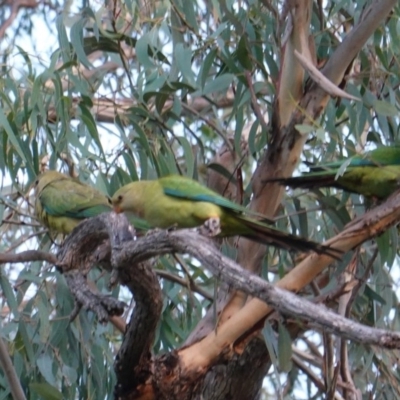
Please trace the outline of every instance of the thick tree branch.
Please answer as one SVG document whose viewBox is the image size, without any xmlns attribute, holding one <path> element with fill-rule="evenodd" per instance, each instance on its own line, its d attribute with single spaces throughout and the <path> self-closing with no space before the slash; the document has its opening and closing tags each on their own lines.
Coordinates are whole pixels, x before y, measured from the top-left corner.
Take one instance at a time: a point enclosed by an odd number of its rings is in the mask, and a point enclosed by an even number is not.
<svg viewBox="0 0 400 400">
<path fill-rule="evenodd" d="M 58 254 L 59 263 L 62 267 L 70 288 L 73 293 L 78 305 L 94 311 L 100 320 L 104 322 L 111 316 L 122 313 L 124 304 L 116 299 L 101 294 L 93 293 L 87 285 L 84 276 L 92 266 L 105 258 L 110 260 L 117 273 L 117 279 L 128 287 L 134 298 L 136 305 L 133 315 L 125 333 L 124 341 L 116 358 L 115 367 L 117 378 L 117 384 L 115 394 L 117 398 L 137 387 L 143 385 L 148 379 L 151 372 L 151 349 L 154 341 L 155 331 L 161 313 L 162 303 L 162 295 L 157 276 L 151 267 L 151 263 L 143 262 L 132 264 L 132 260 L 128 259 L 121 260 L 119 254 L 125 243 L 132 244 L 136 243 L 134 231 L 124 215 L 118 215 L 114 213 L 105 213 L 98 217 L 84 222 L 77 226 L 72 233 L 68 236 Z M 105 246 L 101 252 L 97 250 Z M 108 235 L 109 240 L 104 241 Z"/>
<path fill-rule="evenodd" d="M 308 0 L 292 0 L 285 3 L 286 8 L 282 11 L 288 16 L 285 37 L 283 38 L 282 57 L 279 80 L 277 86 L 277 95 L 274 113 L 274 117 L 277 122 L 277 126 L 284 126 L 288 124 L 290 117 L 302 95 L 304 74 L 304 70 L 295 56 L 295 51 L 305 54 L 309 54 L 308 44 L 308 40 L 312 10 L 312 1 Z"/>
<path fill-rule="evenodd" d="M 202 261 L 203 265 L 217 277 L 238 289 L 243 290 L 248 294 L 256 296 L 273 306 L 277 310 L 290 315 L 308 320 L 314 325 L 345 337 L 367 344 L 372 344 L 390 348 L 400 348 L 400 334 L 364 326 L 356 322 L 348 320 L 323 306 L 317 305 L 294 294 L 268 283 L 261 278 L 242 269 L 239 265 L 219 252 L 211 241 L 193 230 L 186 230 L 174 231 L 156 231 L 145 236 L 132 243 L 128 242 L 121 246 L 118 251 L 118 262 L 129 262 L 135 264 L 157 255 L 167 254 L 173 252 L 187 253 Z M 236 330 L 235 336 L 224 337 L 233 343 L 245 332 Z M 400 205 L 399 207 L 398 218 L 400 218 Z M 247 325 L 245 329 L 249 329 L 252 327 Z M 348 235 L 350 230 L 344 233 Z M 239 325 L 243 327 L 243 322 Z"/>
<path fill-rule="evenodd" d="M 155 336 L 155 331 L 161 315 L 163 301 L 161 289 L 155 272 L 149 262 L 132 263 L 132 260 L 119 258 L 120 250 L 128 243 L 132 243 L 132 228 L 124 215 L 110 214 L 103 214 L 102 219 L 105 223 L 109 233 L 112 251 L 112 265 L 117 271 L 120 282 L 128 287 L 134 298 L 136 305 L 134 312 L 129 324 L 115 362 L 115 369 L 118 381 L 115 392 L 117 398 L 123 394 L 128 393 L 134 388 L 147 382 L 152 373 L 152 348 Z"/>
</svg>

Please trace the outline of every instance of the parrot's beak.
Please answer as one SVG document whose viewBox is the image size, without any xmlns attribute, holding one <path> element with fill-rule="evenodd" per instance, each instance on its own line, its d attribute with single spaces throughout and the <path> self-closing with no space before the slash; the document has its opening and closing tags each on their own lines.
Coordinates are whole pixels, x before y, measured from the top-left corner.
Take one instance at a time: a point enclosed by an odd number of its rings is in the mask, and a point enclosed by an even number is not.
<svg viewBox="0 0 400 400">
<path fill-rule="evenodd" d="M 114 205 L 113 209 L 115 213 L 119 214 L 120 213 L 122 212 L 121 208 L 117 205 Z"/>
</svg>

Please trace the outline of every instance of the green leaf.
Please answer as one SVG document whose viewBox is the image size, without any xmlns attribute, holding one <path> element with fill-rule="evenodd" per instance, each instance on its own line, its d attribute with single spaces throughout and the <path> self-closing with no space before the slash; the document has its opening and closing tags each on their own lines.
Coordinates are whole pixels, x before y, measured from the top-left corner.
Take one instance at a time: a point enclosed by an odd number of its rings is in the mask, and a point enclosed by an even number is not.
<svg viewBox="0 0 400 400">
<path fill-rule="evenodd" d="M 70 44 L 68 40 L 67 34 L 63 19 L 64 18 L 64 14 L 60 14 L 56 19 L 56 25 L 58 33 L 58 39 L 59 41 L 62 58 L 64 63 L 71 61 L 71 57 Z"/>
<path fill-rule="evenodd" d="M 37 304 L 39 316 L 39 331 L 40 339 L 42 343 L 47 343 L 51 332 L 50 321 L 49 316 L 51 311 L 48 306 L 49 306 L 47 298 L 43 292 L 39 292 L 40 299 L 38 300 Z M 42 282 L 38 282 L 39 285 Z"/>
<path fill-rule="evenodd" d="M 191 28 L 195 33 L 198 33 L 199 29 L 197 22 L 197 12 L 196 12 L 194 7 L 197 3 L 195 2 L 182 0 L 183 6 L 183 11 L 186 18 L 186 22 Z"/>
<path fill-rule="evenodd" d="M 309 134 L 315 131 L 315 127 L 311 125 L 305 124 L 299 124 L 295 125 L 295 127 L 298 132 L 302 134 Z"/>
<path fill-rule="evenodd" d="M 335 179 L 339 178 L 337 177 L 343 176 L 346 171 L 347 168 L 351 162 L 352 161 L 350 157 L 349 159 L 344 162 L 343 163 L 338 169 L 337 173 L 336 174 Z"/>
<path fill-rule="evenodd" d="M 385 306 L 386 302 L 383 298 L 383 297 L 379 295 L 377 291 L 373 290 L 371 286 L 368 284 L 365 285 L 364 293 L 367 298 L 371 300 L 376 301 L 381 304 Z"/>
<path fill-rule="evenodd" d="M 281 371 L 288 372 L 291 370 L 292 366 L 291 358 L 292 356 L 292 341 L 289 333 L 285 326 L 281 323 L 279 323 L 278 336 L 278 350 L 279 366 Z"/>
<path fill-rule="evenodd" d="M 207 168 L 211 169 L 215 171 L 223 176 L 231 183 L 235 185 L 238 183 L 236 178 L 236 174 L 233 174 L 225 168 L 225 167 L 218 163 L 211 163 L 207 165 Z"/>
<path fill-rule="evenodd" d="M 97 127 L 94 119 L 88 108 L 81 102 L 79 103 L 79 108 L 81 112 L 81 118 L 88 130 L 90 135 L 93 139 L 98 147 L 103 156 L 104 157 L 105 157 L 97 129 Z"/>
<path fill-rule="evenodd" d="M 88 55 L 97 51 L 102 51 L 114 53 L 120 53 L 120 48 L 117 42 L 101 35 L 98 39 L 92 35 L 91 37 L 87 37 L 83 39 L 83 50 L 86 55 Z"/>
<path fill-rule="evenodd" d="M 204 88 L 201 93 L 203 96 L 212 93 L 218 93 L 226 91 L 231 84 L 234 78 L 234 74 L 227 73 L 217 77 L 213 80 L 211 80 L 205 84 Z"/>
<path fill-rule="evenodd" d="M 9 140 L 18 154 L 21 158 L 23 160 L 26 162 L 27 160 L 23 151 L 21 145 L 20 141 L 18 137 L 14 132 L 2 108 L 0 108 L 0 127 L 2 127 L 5 131 Z"/>
<path fill-rule="evenodd" d="M 52 360 L 50 356 L 46 353 L 44 353 L 39 356 L 36 361 L 36 365 L 37 365 L 40 372 L 49 384 L 54 385 L 56 382 L 52 369 Z"/>
<path fill-rule="evenodd" d="M 252 125 L 250 130 L 248 139 L 249 145 L 249 150 L 251 155 L 255 156 L 257 152 L 256 139 L 259 127 L 259 121 L 257 120 L 255 120 Z"/>
<path fill-rule="evenodd" d="M 93 66 L 86 56 L 83 39 L 83 31 L 85 24 L 87 18 L 80 18 L 71 28 L 71 32 L 70 36 L 72 45 L 74 49 L 78 59 L 86 68 L 92 68 Z"/>
<path fill-rule="evenodd" d="M 376 238 L 377 246 L 378 244 L 379 254 L 382 265 L 386 263 L 389 257 L 390 249 L 391 248 L 390 237 L 389 231 L 384 231 L 380 236 Z"/>
<path fill-rule="evenodd" d="M 246 36 L 243 35 L 240 39 L 238 45 L 236 54 L 237 58 L 240 63 L 245 69 L 250 71 L 252 70 L 254 66 L 252 63 L 252 57 L 250 57 L 250 53 L 247 44 Z"/>
<path fill-rule="evenodd" d="M 131 177 L 132 181 L 136 181 L 139 180 L 135 164 L 135 160 L 133 159 L 131 155 L 126 152 L 125 151 L 122 155 L 124 159 L 126 165 L 128 169 L 130 177 Z"/>
<path fill-rule="evenodd" d="M 184 136 L 179 136 L 181 137 L 176 137 L 183 148 L 183 152 L 185 160 L 186 172 L 187 176 L 192 177 L 194 173 L 195 161 L 191 144 L 189 142 Z"/>
<path fill-rule="evenodd" d="M 20 54 L 24 59 L 25 62 L 28 67 L 28 73 L 31 77 L 33 74 L 32 63 L 28 54 L 23 48 L 17 45 L 16 46 Z"/>
<path fill-rule="evenodd" d="M 392 104 L 388 102 L 381 100 L 376 100 L 373 105 L 374 108 L 377 113 L 383 115 L 383 116 L 394 117 L 399 115 L 399 112 L 396 107 Z"/>
<path fill-rule="evenodd" d="M 308 225 L 307 210 L 302 206 L 300 201 L 298 199 L 294 198 L 293 200 L 296 212 L 297 212 L 297 216 L 299 223 L 299 228 L 300 236 L 304 237 L 308 237 Z"/>
<path fill-rule="evenodd" d="M 137 42 L 135 48 L 138 61 L 138 62 L 142 64 L 143 68 L 148 69 L 152 69 L 155 65 L 153 61 L 149 56 L 149 35 L 145 33 Z"/>
<path fill-rule="evenodd" d="M 154 79 L 146 85 L 144 92 L 143 98 L 145 102 L 148 102 L 152 96 L 158 96 L 162 88 L 166 81 L 166 76 L 160 76 L 155 79 Z"/>
<path fill-rule="evenodd" d="M 278 345 L 275 332 L 270 323 L 267 321 L 262 331 L 263 336 L 268 350 L 269 356 L 273 365 L 276 367 L 278 366 Z"/>
<path fill-rule="evenodd" d="M 198 82 L 201 88 L 204 89 L 204 87 L 208 79 L 209 75 L 211 75 L 211 67 L 212 67 L 216 57 L 217 53 L 217 49 L 211 49 L 210 51 L 205 58 L 200 67 L 200 70 L 198 76 Z"/>
<path fill-rule="evenodd" d="M 189 48 L 185 48 L 182 43 L 178 43 L 175 48 L 174 54 L 176 63 L 179 67 L 179 69 L 182 74 L 183 80 L 190 84 L 191 86 L 195 86 L 195 79 L 194 74 L 192 70 L 191 59 L 192 61 L 192 50 Z"/>
<path fill-rule="evenodd" d="M 44 400 L 62 400 L 63 396 L 61 392 L 53 386 L 47 383 L 30 383 L 29 386 L 31 390 L 39 395 Z"/>
</svg>

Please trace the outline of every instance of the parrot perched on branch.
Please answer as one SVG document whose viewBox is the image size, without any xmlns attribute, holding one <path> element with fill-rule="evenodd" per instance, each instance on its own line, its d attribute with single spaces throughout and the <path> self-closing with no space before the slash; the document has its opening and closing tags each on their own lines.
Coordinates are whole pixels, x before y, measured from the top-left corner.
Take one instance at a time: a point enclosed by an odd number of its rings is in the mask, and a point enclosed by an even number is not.
<svg viewBox="0 0 400 400">
<path fill-rule="evenodd" d="M 369 197 L 383 199 L 387 197 L 400 187 L 400 146 L 383 146 L 362 155 L 357 155 L 348 159 L 317 166 L 311 167 L 309 172 L 298 177 L 284 178 L 279 178 L 268 180 L 268 182 L 278 182 L 283 185 L 298 188 L 310 188 L 333 187 L 360 194 Z"/>
<path fill-rule="evenodd" d="M 211 219 L 215 219 L 219 221 L 220 232 L 219 236 L 231 236 L 240 235 L 263 244 L 271 244 L 289 250 L 312 251 L 328 254 L 337 258 L 341 253 L 337 250 L 283 232 L 267 224 L 265 215 L 263 220 L 257 220 L 261 215 L 230 201 L 191 179 L 176 175 L 171 175 L 157 180 L 133 182 L 122 187 L 115 193 L 111 200 L 116 212 L 131 212 L 150 223 L 153 227 L 168 228 L 175 226 L 179 228 L 188 228 L 200 226 Z"/>
<path fill-rule="evenodd" d="M 37 177 L 35 192 L 36 197 L 35 202 L 35 212 L 39 220 L 52 231 L 59 233 L 68 234 L 84 219 L 93 217 L 104 212 L 112 211 L 110 199 L 99 191 L 79 181 L 79 180 L 55 171 L 46 171 Z"/>
</svg>

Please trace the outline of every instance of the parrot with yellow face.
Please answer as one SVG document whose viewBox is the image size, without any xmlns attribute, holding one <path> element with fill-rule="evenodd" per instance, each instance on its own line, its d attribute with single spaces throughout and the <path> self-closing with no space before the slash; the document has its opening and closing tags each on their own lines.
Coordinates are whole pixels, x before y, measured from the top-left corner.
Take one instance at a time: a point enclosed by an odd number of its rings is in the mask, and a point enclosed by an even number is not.
<svg viewBox="0 0 400 400">
<path fill-rule="evenodd" d="M 92 187 L 81 182 L 77 179 L 55 171 L 50 170 L 39 175 L 35 183 L 35 212 L 40 222 L 54 232 L 68 234 L 84 219 L 96 216 L 104 212 L 112 211 L 110 199 L 105 195 Z"/>
<path fill-rule="evenodd" d="M 133 182 L 122 187 L 113 195 L 111 201 L 116 212 L 132 212 L 138 217 L 143 219 L 153 227 L 164 228 L 176 227 L 181 228 L 188 228 L 200 226 L 212 218 L 219 220 L 221 237 L 240 235 L 263 244 L 269 244 L 289 250 L 313 251 L 330 255 L 337 258 L 341 252 L 328 247 L 281 231 L 271 226 L 263 220 L 257 219 L 261 215 L 232 202 L 189 178 L 177 175 L 171 175 L 155 180 Z"/>
</svg>

